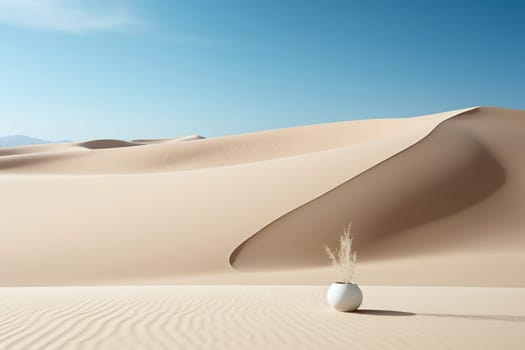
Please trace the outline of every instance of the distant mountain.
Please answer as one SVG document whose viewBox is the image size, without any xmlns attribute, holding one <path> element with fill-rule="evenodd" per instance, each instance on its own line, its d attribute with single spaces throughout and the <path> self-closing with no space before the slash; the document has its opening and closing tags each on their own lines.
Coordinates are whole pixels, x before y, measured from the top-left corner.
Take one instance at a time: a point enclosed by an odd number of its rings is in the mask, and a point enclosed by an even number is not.
<svg viewBox="0 0 525 350">
<path fill-rule="evenodd" d="M 51 141 L 48 141 L 40 139 L 22 135 L 12 135 L 10 136 L 0 137 L 0 147 L 5 147 L 20 146 L 37 144 L 41 144 L 52 143 Z"/>
</svg>

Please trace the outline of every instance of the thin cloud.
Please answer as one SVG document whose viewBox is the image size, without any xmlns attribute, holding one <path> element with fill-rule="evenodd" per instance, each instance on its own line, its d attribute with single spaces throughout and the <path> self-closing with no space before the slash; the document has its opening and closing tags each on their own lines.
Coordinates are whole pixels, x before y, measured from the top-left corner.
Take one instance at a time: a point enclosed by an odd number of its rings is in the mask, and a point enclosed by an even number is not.
<svg viewBox="0 0 525 350">
<path fill-rule="evenodd" d="M 100 6 L 96 9 L 89 8 L 78 1 L 68 0 L 0 0 L 0 23 L 35 29 L 76 33 L 80 33 L 96 31 L 126 31 L 134 28 L 141 22 L 125 10 L 112 8 L 106 6 Z"/>
</svg>

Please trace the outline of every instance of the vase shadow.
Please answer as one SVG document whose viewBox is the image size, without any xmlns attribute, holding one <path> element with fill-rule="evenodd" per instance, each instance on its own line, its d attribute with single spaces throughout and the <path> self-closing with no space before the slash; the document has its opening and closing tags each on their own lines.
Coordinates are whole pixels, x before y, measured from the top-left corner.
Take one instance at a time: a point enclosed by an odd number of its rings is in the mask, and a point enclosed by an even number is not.
<svg viewBox="0 0 525 350">
<path fill-rule="evenodd" d="M 421 316 L 430 317 L 453 318 L 458 318 L 474 320 L 490 320 L 512 322 L 518 322 L 520 323 L 525 322 L 525 316 L 505 315 L 478 315 L 456 314 L 442 314 L 420 313 L 416 313 L 403 311 L 380 309 L 360 309 L 348 313 L 353 313 L 357 314 L 377 316 L 395 316 L 399 317 L 406 316 Z"/>
<path fill-rule="evenodd" d="M 354 313 L 366 315 L 381 316 L 414 316 L 417 314 L 410 312 L 399 311 L 393 310 L 371 309 L 359 309 L 355 311 L 354 312 Z"/>
<path fill-rule="evenodd" d="M 426 314 L 422 313 L 416 315 L 422 316 L 433 317 L 456 318 L 468 319 L 473 320 L 493 320 L 497 321 L 516 322 L 525 322 L 525 316 L 507 315 L 476 315 L 454 314 Z"/>
</svg>

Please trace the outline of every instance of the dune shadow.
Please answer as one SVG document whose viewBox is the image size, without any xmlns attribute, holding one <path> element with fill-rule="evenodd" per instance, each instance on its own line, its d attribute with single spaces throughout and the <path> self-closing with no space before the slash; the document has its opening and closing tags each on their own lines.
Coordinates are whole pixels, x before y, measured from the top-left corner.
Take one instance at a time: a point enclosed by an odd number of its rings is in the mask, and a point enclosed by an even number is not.
<svg viewBox="0 0 525 350">
<path fill-rule="evenodd" d="M 140 146 L 143 144 L 120 140 L 108 139 L 102 139 L 98 140 L 94 140 L 78 143 L 77 146 L 92 150 L 105 149 L 115 148 L 128 147 Z"/>
<path fill-rule="evenodd" d="M 417 314 L 410 312 L 392 310 L 370 309 L 359 309 L 353 312 L 353 313 L 366 315 L 381 316 L 414 316 Z"/>
</svg>

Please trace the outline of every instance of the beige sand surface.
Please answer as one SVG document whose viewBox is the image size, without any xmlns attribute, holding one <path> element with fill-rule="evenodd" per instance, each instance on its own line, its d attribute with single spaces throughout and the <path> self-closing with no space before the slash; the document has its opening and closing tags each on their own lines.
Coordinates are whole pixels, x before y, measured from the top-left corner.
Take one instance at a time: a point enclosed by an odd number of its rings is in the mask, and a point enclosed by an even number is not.
<svg viewBox="0 0 525 350">
<path fill-rule="evenodd" d="M 363 120 L 292 128 L 210 139 L 194 136 L 154 141 L 97 140 L 67 144 L 5 148 L 0 150 L 0 190 L 2 194 L 0 246 L 0 286 L 181 283 L 190 284 L 232 284 L 326 283 L 334 279 L 320 245 L 326 243 L 334 245 L 344 226 L 352 219 L 360 263 L 357 277 L 364 284 L 482 286 L 525 286 L 525 275 L 520 273 L 525 261 L 524 175 L 525 167 L 525 111 L 482 107 L 413 118 Z"/>
<path fill-rule="evenodd" d="M 301 127 L 208 139 L 196 136 L 157 140 L 98 140 L 0 149 L 0 349 L 268 349 L 356 348 L 361 349 L 525 349 L 525 223 L 525 111 L 481 107 L 412 118 L 363 120 Z M 399 285 L 404 287 L 364 287 L 364 311 L 353 315 L 329 310 L 323 297 L 327 285 L 336 278 L 321 247 L 324 242 L 333 246 L 347 222 L 352 221 L 359 261 L 356 280 L 363 285 Z"/>
<path fill-rule="evenodd" d="M 525 286 L 521 268 L 525 263 L 524 169 L 525 159 L 525 112 L 485 107 L 414 118 L 364 120 L 293 128 L 203 140 L 195 136 L 150 142 L 103 140 L 65 144 L 0 149 L 0 190 L 2 194 L 0 246 L 0 284 L 4 286 L 136 283 L 226 283 L 278 284 L 287 283 L 327 283 L 334 278 L 320 245 L 334 244 L 343 227 L 352 219 L 360 262 L 359 281 L 368 284 L 496 286 Z"/>
<path fill-rule="evenodd" d="M 326 271 L 319 274 L 288 272 L 282 269 L 276 274 L 241 274 L 230 266 L 230 254 L 244 241 L 277 218 L 318 197 L 419 141 L 444 120 L 467 111 L 462 110 L 417 118 L 356 121 L 294 128 L 212 139 L 195 139 L 179 143 L 176 139 L 158 143 L 119 142 L 114 140 L 103 140 L 62 145 L 43 145 L 40 153 L 37 146 L 3 150 L 12 153 L 0 157 L 0 189 L 3 195 L 0 267 L 0 283 L 5 286 L 24 285 L 140 283 L 170 282 L 215 283 L 219 274 L 223 283 L 322 283 L 332 278 Z M 310 258 L 318 268 L 327 265 L 320 251 Z M 318 231 L 318 237 L 329 242 L 340 232 Z M 353 218 L 352 213 L 346 213 L 345 220 Z M 303 247 L 302 239 L 297 246 L 293 249 Z M 254 259 L 261 261 L 255 253 Z"/>
<path fill-rule="evenodd" d="M 523 349 L 525 345 L 525 289 L 506 288 L 422 287 L 364 287 L 365 300 L 360 313 L 340 313 L 328 309 L 324 300 L 325 287 L 309 286 L 147 286 L 141 287 L 60 287 L 0 288 L 0 348 L 5 349 L 215 349 L 507 349 Z"/>
</svg>

